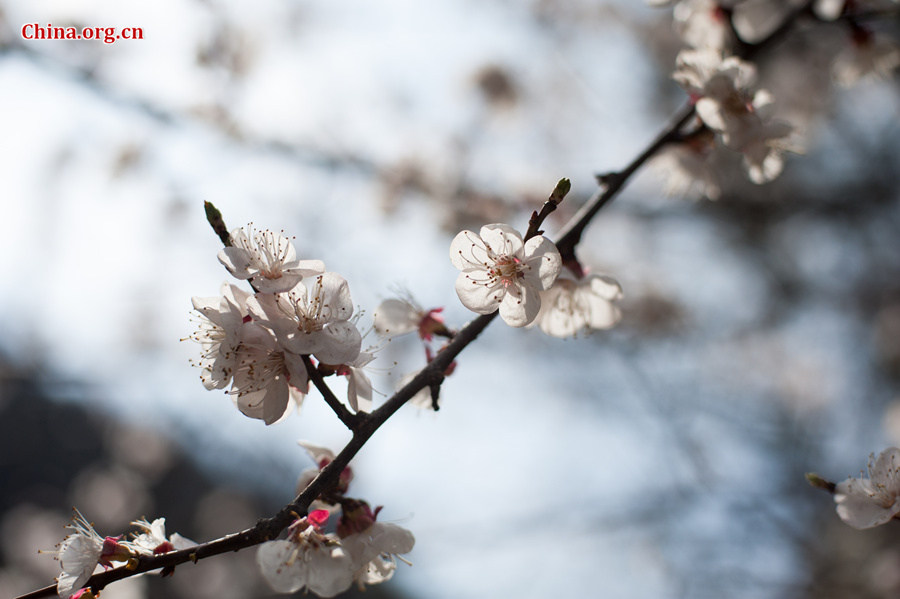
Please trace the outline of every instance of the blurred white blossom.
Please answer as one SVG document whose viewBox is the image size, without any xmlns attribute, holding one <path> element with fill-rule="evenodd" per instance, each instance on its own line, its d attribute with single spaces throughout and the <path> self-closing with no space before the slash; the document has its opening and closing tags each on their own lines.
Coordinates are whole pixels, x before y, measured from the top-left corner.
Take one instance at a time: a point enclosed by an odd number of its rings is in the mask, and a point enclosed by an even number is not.
<svg viewBox="0 0 900 599">
<path fill-rule="evenodd" d="M 885 450 L 876 458 L 874 454 L 870 455 L 867 477 L 850 478 L 836 485 L 834 497 L 837 513 L 844 522 L 857 529 L 871 528 L 888 522 L 900 512 L 900 449 L 892 447 Z"/>
<path fill-rule="evenodd" d="M 610 328 L 620 319 L 621 313 L 618 307 L 613 303 L 622 297 L 622 290 L 620 284 L 610 277 L 598 275 L 589 275 L 579 280 L 560 277 L 555 282 L 552 287 L 542 293 L 541 310 L 535 321 L 543 332 L 549 335 L 562 338 L 571 337 L 584 330 Z"/>
</svg>

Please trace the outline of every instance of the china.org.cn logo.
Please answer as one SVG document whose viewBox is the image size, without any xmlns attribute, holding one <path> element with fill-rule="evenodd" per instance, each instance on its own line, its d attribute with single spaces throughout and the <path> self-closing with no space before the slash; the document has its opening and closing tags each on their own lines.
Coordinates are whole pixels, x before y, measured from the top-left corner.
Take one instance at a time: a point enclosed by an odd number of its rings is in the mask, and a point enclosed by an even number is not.
<svg viewBox="0 0 900 599">
<path fill-rule="evenodd" d="M 30 40 L 94 40 L 101 41 L 107 44 L 111 44 L 119 40 L 143 40 L 143 29 L 139 27 L 124 27 L 120 29 L 116 27 L 96 27 L 54 26 L 49 23 L 43 26 L 37 23 L 25 23 L 21 29 L 21 35 L 23 39 Z"/>
</svg>

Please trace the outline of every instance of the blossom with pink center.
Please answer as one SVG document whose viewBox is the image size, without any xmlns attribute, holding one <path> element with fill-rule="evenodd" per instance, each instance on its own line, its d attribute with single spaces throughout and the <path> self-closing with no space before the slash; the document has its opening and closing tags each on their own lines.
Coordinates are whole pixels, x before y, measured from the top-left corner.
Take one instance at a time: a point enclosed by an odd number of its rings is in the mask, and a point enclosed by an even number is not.
<svg viewBox="0 0 900 599">
<path fill-rule="evenodd" d="M 836 485 L 834 496 L 837 513 L 844 522 L 857 529 L 871 528 L 888 522 L 900 513 L 900 449 L 892 447 L 883 451 L 876 459 L 874 454 L 870 455 L 868 467 L 868 477 L 850 478 Z"/>
<path fill-rule="evenodd" d="M 285 349 L 296 354 L 311 354 L 324 363 L 334 365 L 344 364 L 355 360 L 360 353 L 362 337 L 351 318 L 353 314 L 353 306 L 347 281 L 338 274 L 329 272 L 316 276 L 309 289 L 303 281 L 286 293 L 272 294 L 258 294 L 248 300 L 248 308 L 252 316 L 262 325 L 272 330 Z"/>
<path fill-rule="evenodd" d="M 240 346 L 237 351 L 233 381 L 230 393 L 235 397 L 238 408 L 248 417 L 264 420 L 267 425 L 276 422 L 289 413 L 293 401 L 299 407 L 308 388 L 308 373 L 301 357 L 286 350 L 280 346 L 270 331 L 253 322 L 243 324 Z"/>
<path fill-rule="evenodd" d="M 418 330 L 419 337 L 425 341 L 430 341 L 435 334 L 447 335 L 448 331 L 440 314 L 444 308 L 437 308 L 426 311 L 411 298 L 391 298 L 382 302 L 374 312 L 374 327 L 377 334 L 387 337 L 403 335 Z"/>
<path fill-rule="evenodd" d="M 57 551 L 57 558 L 60 562 L 62 570 L 57 579 L 57 593 L 63 599 L 70 599 L 79 593 L 98 565 L 108 568 L 115 562 L 125 562 L 133 556 L 126 544 L 120 542 L 121 537 L 101 537 L 79 511 L 75 510 L 72 524 L 67 527 L 75 532 L 63 540 Z"/>
<path fill-rule="evenodd" d="M 288 528 L 288 539 L 271 541 L 262 544 L 257 553 L 257 562 L 261 569 L 263 577 L 273 590 L 280 593 L 294 593 L 304 588 L 322 597 L 331 597 L 348 589 L 353 582 L 354 564 L 336 536 L 320 532 L 321 520 L 313 517 L 314 511 L 310 516 L 299 519 Z"/>
<path fill-rule="evenodd" d="M 286 291 L 296 286 L 304 277 L 319 274 L 325 271 L 324 263 L 319 260 L 299 260 L 291 241 L 281 233 L 277 233 L 267 230 L 254 232 L 250 224 L 247 232 L 240 228 L 231 232 L 230 237 L 232 245 L 221 250 L 218 254 L 219 261 L 238 279 L 249 280 L 257 291 L 265 293 L 276 293 Z"/>
<path fill-rule="evenodd" d="M 540 291 L 548 289 L 559 274 L 561 267 L 561 257 L 554 244 L 542 236 L 536 236 L 525 242 L 516 230 L 506 224 L 493 224 L 482 227 L 479 234 L 466 230 L 459 232 L 450 245 L 450 262 L 461 272 L 456 281 L 456 291 L 464 306 L 478 314 L 489 314 L 499 309 L 500 317 L 510 326 L 521 327 L 533 322 L 540 309 Z"/>
</svg>

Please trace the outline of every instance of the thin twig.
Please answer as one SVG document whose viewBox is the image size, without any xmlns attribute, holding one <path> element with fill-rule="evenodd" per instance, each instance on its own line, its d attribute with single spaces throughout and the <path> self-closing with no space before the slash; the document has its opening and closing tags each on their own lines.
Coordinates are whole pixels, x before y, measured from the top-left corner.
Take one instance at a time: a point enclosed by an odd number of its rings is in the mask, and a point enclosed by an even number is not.
<svg viewBox="0 0 900 599">
<path fill-rule="evenodd" d="M 322 395 L 328 405 L 349 430 L 354 431 L 358 424 L 361 414 L 353 414 L 336 396 L 328 386 L 319 370 L 312 362 L 308 355 L 303 355 L 302 358 L 310 379 Z"/>
</svg>

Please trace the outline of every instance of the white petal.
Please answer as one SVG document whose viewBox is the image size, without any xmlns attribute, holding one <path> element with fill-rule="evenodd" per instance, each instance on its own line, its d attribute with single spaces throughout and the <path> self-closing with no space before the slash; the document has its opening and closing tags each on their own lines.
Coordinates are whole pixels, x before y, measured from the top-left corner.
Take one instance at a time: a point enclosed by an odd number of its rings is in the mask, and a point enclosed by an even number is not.
<svg viewBox="0 0 900 599">
<path fill-rule="evenodd" d="M 523 285 L 514 285 L 509 287 L 500 305 L 500 316 L 509 326 L 520 327 L 530 324 L 536 317 L 540 310 L 541 302 L 539 292 L 532 287 Z"/>
<path fill-rule="evenodd" d="M 286 264 L 285 269 L 286 271 L 306 277 L 314 276 L 325 272 L 325 264 L 320 260 L 297 260 L 290 263 Z"/>
<path fill-rule="evenodd" d="M 458 277 L 455 284 L 456 291 L 460 300 L 465 307 L 479 314 L 488 314 L 496 311 L 506 293 L 505 289 L 498 284 L 490 285 L 487 273 L 463 272 Z"/>
<path fill-rule="evenodd" d="M 837 514 L 846 524 L 858 529 L 865 529 L 874 527 L 889 522 L 900 510 L 900 502 L 896 501 L 888 508 L 883 507 L 871 497 L 870 481 L 866 479 L 855 479 L 851 478 L 838 484 L 834 496 Z"/>
<path fill-rule="evenodd" d="M 289 566 L 287 562 L 291 559 L 293 552 L 297 549 L 295 544 L 289 541 L 276 540 L 264 543 L 259 547 L 256 557 L 264 579 L 274 591 L 281 593 L 293 593 L 302 588 L 306 583 L 306 566 L 300 555 Z"/>
<path fill-rule="evenodd" d="M 308 390 L 308 372 L 301 356 L 286 351 L 284 354 L 284 363 L 288 373 L 290 386 L 302 391 Z"/>
<path fill-rule="evenodd" d="M 375 311 L 373 320 L 375 329 L 379 335 L 388 336 L 402 335 L 417 330 L 421 315 L 418 309 L 408 302 L 398 299 L 387 299 L 381 303 Z"/>
<path fill-rule="evenodd" d="M 354 360 L 359 356 L 362 340 L 361 335 L 353 323 L 345 321 L 331 323 L 317 334 L 317 347 L 312 353 L 321 361 L 327 364 L 345 364 Z"/>
<path fill-rule="evenodd" d="M 892 447 L 882 451 L 875 461 L 871 469 L 870 476 L 874 482 L 890 487 L 898 484 L 893 482 L 897 474 L 900 467 L 900 448 Z M 892 491 L 900 491 L 900 487 L 896 489 L 889 489 Z"/>
<path fill-rule="evenodd" d="M 521 234 L 509 225 L 501 224 L 490 224 L 482 227 L 480 231 L 480 236 L 485 243 L 496 255 L 517 256 L 521 255 L 523 248 L 523 240 Z"/>
<path fill-rule="evenodd" d="M 348 402 L 351 408 L 356 412 L 367 412 L 371 410 L 372 402 L 372 394 L 373 390 L 371 381 L 361 369 L 351 367 L 348 379 Z"/>
<path fill-rule="evenodd" d="M 268 277 L 261 274 L 255 274 L 251 277 L 251 281 L 256 290 L 262 293 L 272 294 L 290 291 L 302 281 L 302 275 L 288 272 L 283 272 L 277 277 Z"/>
<path fill-rule="evenodd" d="M 322 597 L 331 597 L 345 591 L 351 586 L 353 579 L 353 564 L 349 556 L 340 547 L 333 547 L 309 552 L 308 573 L 308 580 L 307 585 L 310 591 Z"/>
<path fill-rule="evenodd" d="M 305 449 L 311 458 L 318 467 L 321 464 L 322 460 L 332 461 L 335 457 L 334 452 L 327 448 L 322 446 L 319 446 L 309 442 L 301 440 L 297 443 Z"/>
<path fill-rule="evenodd" d="M 524 262 L 532 268 L 526 273 L 525 278 L 527 282 L 542 290 L 549 289 L 559 274 L 562 266 L 561 257 L 555 245 L 543 236 L 539 236 L 529 239 L 524 248 Z"/>
<path fill-rule="evenodd" d="M 611 277 L 602 275 L 592 275 L 588 276 L 590 292 L 598 297 L 611 301 L 621 299 L 623 295 L 622 289 L 619 283 Z"/>
<path fill-rule="evenodd" d="M 468 230 L 464 230 L 457 234 L 451 243 L 449 254 L 451 264 L 458 269 L 464 272 L 468 272 L 472 270 L 484 270 L 489 267 L 488 251 L 483 240 L 473 232 Z"/>
<path fill-rule="evenodd" d="M 315 299 L 323 303 L 323 314 L 327 321 L 344 321 L 349 320 L 353 313 L 353 306 L 348 283 L 342 276 L 332 272 L 327 272 L 317 277 L 313 290 L 316 294 Z"/>
<path fill-rule="evenodd" d="M 279 336 L 285 336 L 296 330 L 298 321 L 294 318 L 293 301 L 301 289 L 304 299 L 306 290 L 301 282 L 288 294 L 277 294 L 259 293 L 247 298 L 247 310 L 255 322 L 272 330 Z"/>
<path fill-rule="evenodd" d="M 233 246 L 224 248 L 218 252 L 218 259 L 236 279 L 248 279 L 255 274 L 256 270 L 253 266 L 252 256 L 249 251 L 236 247 Z"/>
<path fill-rule="evenodd" d="M 79 579 L 83 576 L 82 583 L 89 578 L 97 565 L 102 552 L 102 540 L 80 534 L 73 534 L 65 538 L 61 544 L 58 555 L 62 569 L 66 573 L 79 575 Z"/>
</svg>

